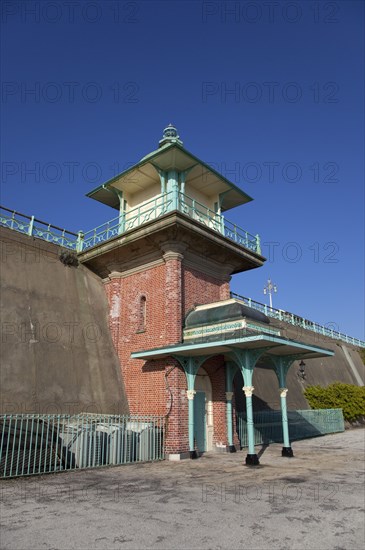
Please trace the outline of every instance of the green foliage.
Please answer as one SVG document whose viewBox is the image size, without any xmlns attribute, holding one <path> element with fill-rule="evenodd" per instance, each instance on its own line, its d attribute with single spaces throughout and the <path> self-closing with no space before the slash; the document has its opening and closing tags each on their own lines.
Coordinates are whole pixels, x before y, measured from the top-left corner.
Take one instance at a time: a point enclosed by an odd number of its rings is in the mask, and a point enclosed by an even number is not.
<svg viewBox="0 0 365 550">
<path fill-rule="evenodd" d="M 307 387 L 304 394 L 309 404 L 312 409 L 322 409 L 341 408 L 343 411 L 344 419 L 351 422 L 361 417 L 365 417 L 365 387 L 352 385 L 339 382 L 334 382 L 326 387 L 322 387 L 318 385 Z"/>
</svg>

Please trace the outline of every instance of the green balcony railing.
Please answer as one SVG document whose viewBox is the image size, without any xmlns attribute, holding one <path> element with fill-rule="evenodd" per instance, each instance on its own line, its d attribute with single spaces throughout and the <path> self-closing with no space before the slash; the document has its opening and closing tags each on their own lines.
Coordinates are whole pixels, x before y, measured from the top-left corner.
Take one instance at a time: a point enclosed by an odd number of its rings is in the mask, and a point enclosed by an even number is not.
<svg viewBox="0 0 365 550">
<path fill-rule="evenodd" d="M 171 192 L 160 195 L 149 201 L 133 209 L 128 211 L 90 231 L 86 232 L 83 238 L 82 251 L 84 251 L 107 241 L 111 238 L 158 218 L 172 211 L 178 211 L 192 219 L 202 224 L 241 246 L 261 255 L 260 240 L 258 235 L 255 236 L 226 220 L 222 215 L 218 214 L 194 199 L 182 193 Z"/>
<path fill-rule="evenodd" d="M 155 220 L 172 211 L 178 211 L 243 247 L 261 255 L 260 240 L 258 235 L 253 235 L 225 219 L 222 215 L 215 213 L 207 207 L 183 193 L 171 192 L 158 196 L 151 200 L 116 217 L 85 233 L 81 231 L 77 234 L 41 221 L 37 219 L 0 206 L 0 225 L 7 227 L 25 234 L 39 238 L 78 252 L 82 252 L 106 242 L 115 237 L 138 227 L 148 222 Z"/>
</svg>

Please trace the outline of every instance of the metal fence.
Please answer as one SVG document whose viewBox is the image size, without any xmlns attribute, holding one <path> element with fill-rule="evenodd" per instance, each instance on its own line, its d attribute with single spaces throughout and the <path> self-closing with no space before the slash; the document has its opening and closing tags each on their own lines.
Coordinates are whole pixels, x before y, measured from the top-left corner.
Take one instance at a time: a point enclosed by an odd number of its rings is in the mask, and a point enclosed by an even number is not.
<svg viewBox="0 0 365 550">
<path fill-rule="evenodd" d="M 155 416 L 97 415 L 92 414 L 64 415 L 6 414 L 0 416 L 0 477 L 4 478 L 57 472 L 81 468 L 88 468 L 164 459 L 164 417 Z"/>
<path fill-rule="evenodd" d="M 320 409 L 316 410 L 302 410 L 288 411 L 289 435 L 291 441 L 344 431 L 344 421 L 342 409 Z M 276 442 L 283 443 L 282 422 L 281 411 L 268 410 L 264 411 L 255 412 L 253 416 L 255 440 L 255 445 Z M 241 447 L 248 447 L 247 424 L 247 418 L 245 413 L 237 413 L 236 420 L 236 427 Z"/>
<path fill-rule="evenodd" d="M 267 316 L 285 322 L 302 329 L 314 332 L 322 336 L 341 340 L 347 343 L 360 347 L 365 347 L 365 341 L 352 337 L 328 327 L 326 327 L 317 323 L 301 317 L 295 314 L 279 309 L 274 308 L 233 292 L 231 292 L 231 298 L 235 298 L 243 302 L 247 306 L 263 313 Z"/>
</svg>

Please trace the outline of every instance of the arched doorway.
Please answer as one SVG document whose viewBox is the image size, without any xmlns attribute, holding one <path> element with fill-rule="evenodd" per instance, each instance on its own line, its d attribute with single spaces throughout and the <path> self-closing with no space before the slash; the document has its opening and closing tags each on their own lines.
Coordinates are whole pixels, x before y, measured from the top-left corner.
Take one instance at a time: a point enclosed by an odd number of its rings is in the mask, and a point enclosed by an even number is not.
<svg viewBox="0 0 365 550">
<path fill-rule="evenodd" d="M 214 431 L 213 424 L 213 415 L 212 388 L 210 378 L 206 371 L 201 367 L 196 375 L 195 384 L 195 389 L 196 393 L 194 397 L 194 437 L 196 442 L 197 450 L 200 452 L 211 451 L 213 448 L 213 435 Z"/>
</svg>

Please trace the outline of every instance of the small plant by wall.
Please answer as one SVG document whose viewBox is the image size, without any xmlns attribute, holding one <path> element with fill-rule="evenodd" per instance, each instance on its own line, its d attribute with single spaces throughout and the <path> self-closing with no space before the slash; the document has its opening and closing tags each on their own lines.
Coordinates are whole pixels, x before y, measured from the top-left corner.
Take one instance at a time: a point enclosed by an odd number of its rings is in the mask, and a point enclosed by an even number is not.
<svg viewBox="0 0 365 550">
<path fill-rule="evenodd" d="M 345 421 L 353 422 L 365 416 L 365 387 L 352 385 L 339 382 L 335 382 L 325 387 L 317 385 L 307 387 L 303 393 L 312 409 L 321 409 L 342 408 Z"/>
<path fill-rule="evenodd" d="M 70 267 L 78 267 L 79 263 L 76 253 L 73 252 L 68 250 L 65 250 L 60 253 L 59 258 L 62 264 L 63 263 L 65 266 Z"/>
</svg>

